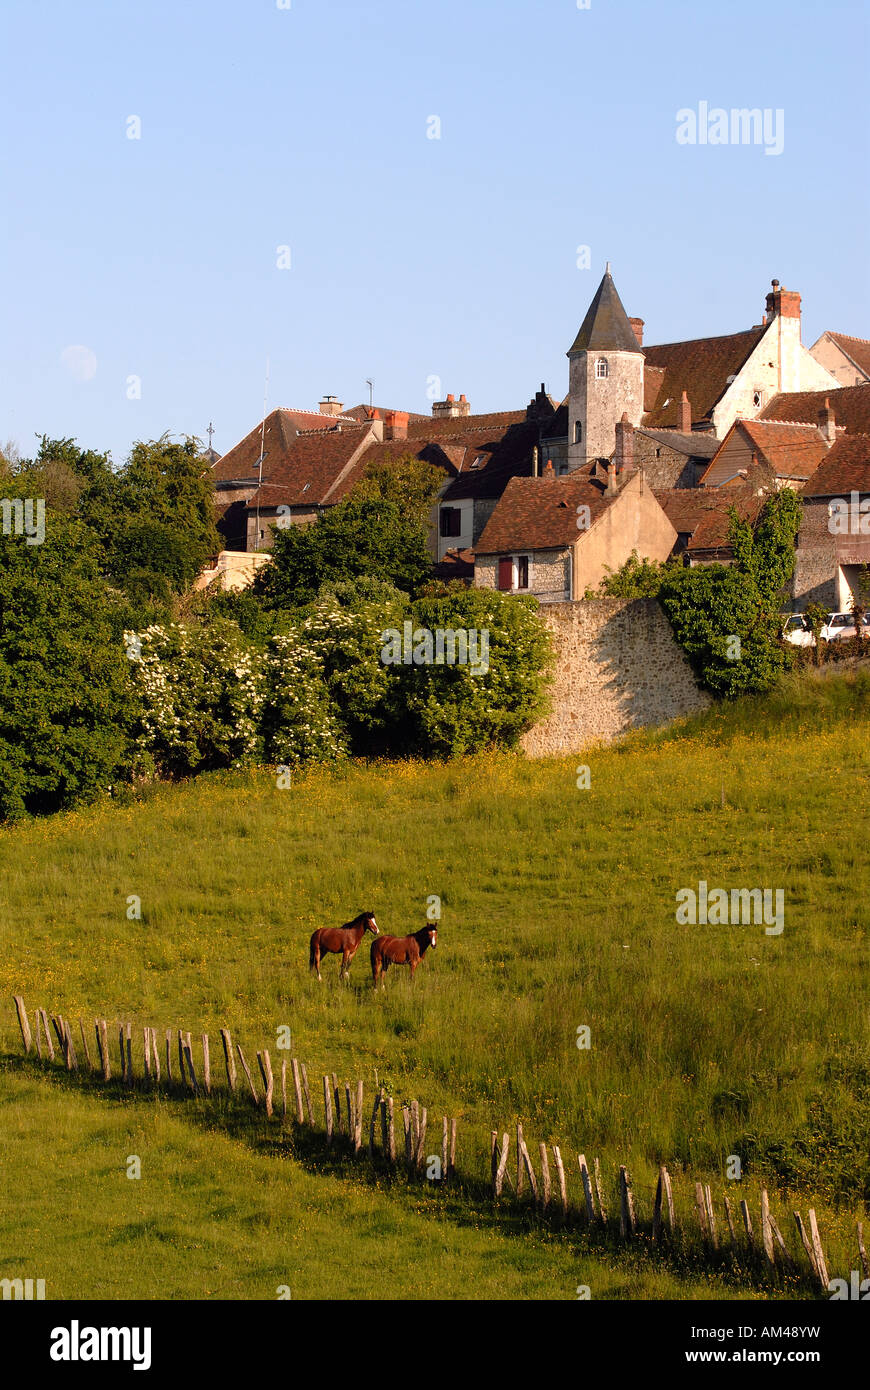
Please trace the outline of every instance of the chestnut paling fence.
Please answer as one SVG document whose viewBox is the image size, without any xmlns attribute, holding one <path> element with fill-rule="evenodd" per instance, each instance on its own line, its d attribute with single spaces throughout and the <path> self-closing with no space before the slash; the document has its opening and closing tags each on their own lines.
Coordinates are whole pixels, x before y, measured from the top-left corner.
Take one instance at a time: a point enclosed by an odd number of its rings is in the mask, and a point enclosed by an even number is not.
<svg viewBox="0 0 870 1390">
<path fill-rule="evenodd" d="M 648 1217 L 640 1217 L 629 1170 L 621 1164 L 615 1183 L 604 1180 L 599 1160 L 578 1153 L 577 1201 L 572 1199 L 560 1146 L 539 1142 L 536 1169 L 520 1123 L 516 1124 L 513 1172 L 510 1168 L 511 1134 L 492 1130 L 489 1136 L 489 1174 L 457 1168 L 457 1118 L 442 1116 L 437 1150 L 426 1107 L 413 1100 L 401 1104 L 400 1145 L 393 1097 L 378 1082 L 366 1124 L 363 1080 L 340 1083 L 335 1073 L 322 1076 L 322 1125 L 316 1116 L 306 1065 L 296 1058 L 282 1059 L 276 1078 L 268 1049 L 255 1052 L 261 1088 L 238 1040 L 234 1045 L 229 1028 L 220 1028 L 225 1080 L 213 1081 L 209 1034 L 200 1034 L 196 1060 L 190 1031 L 112 1023 L 101 1017 L 93 1020 L 93 1054 L 84 1020 L 77 1019 L 81 1058 L 71 1020 L 36 1007 L 34 1035 L 22 996 L 14 998 L 25 1054 L 72 1072 L 86 1071 L 107 1084 L 115 1075 L 122 1085 L 208 1099 L 220 1089 L 226 1097 L 246 1098 L 274 1124 L 307 1126 L 330 1147 L 342 1143 L 346 1152 L 440 1185 L 487 1183 L 496 1206 L 521 1204 L 539 1218 L 563 1227 L 584 1227 L 606 1239 L 645 1243 L 653 1252 L 693 1251 L 739 1275 L 778 1282 L 810 1280 L 819 1292 L 829 1296 L 830 1275 L 814 1208 L 808 1210 L 806 1223 L 799 1211 L 792 1212 L 800 1245 L 790 1250 L 770 1206 L 768 1190 L 762 1188 L 756 1226 L 747 1200 L 715 1202 L 710 1184 L 695 1183 L 689 1218 L 682 1203 L 679 1216 L 671 1174 L 661 1165 Z M 857 1252 L 865 1279 L 870 1274 L 861 1221 L 856 1222 Z"/>
</svg>

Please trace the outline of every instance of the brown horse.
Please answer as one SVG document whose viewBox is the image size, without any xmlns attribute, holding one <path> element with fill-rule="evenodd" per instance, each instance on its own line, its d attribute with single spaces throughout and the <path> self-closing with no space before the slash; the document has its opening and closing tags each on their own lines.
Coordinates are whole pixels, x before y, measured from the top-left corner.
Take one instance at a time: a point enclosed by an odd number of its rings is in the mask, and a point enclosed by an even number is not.
<svg viewBox="0 0 870 1390">
<path fill-rule="evenodd" d="M 428 925 L 415 933 L 403 937 L 381 936 L 371 946 L 371 959 L 374 987 L 377 988 L 379 979 L 384 975 L 391 964 L 406 964 L 410 966 L 411 979 L 429 946 L 435 949 L 437 942 L 437 928 L 433 925 Z M 381 985 L 385 989 L 385 980 Z"/>
<path fill-rule="evenodd" d="M 317 929 L 310 938 L 310 968 L 316 970 L 318 980 L 321 980 L 320 967 L 321 956 L 330 953 L 340 953 L 342 957 L 339 979 L 347 978 L 351 961 L 366 931 L 371 931 L 376 937 L 380 932 L 373 912 L 360 912 L 357 917 L 338 928 L 325 928 Z"/>
</svg>

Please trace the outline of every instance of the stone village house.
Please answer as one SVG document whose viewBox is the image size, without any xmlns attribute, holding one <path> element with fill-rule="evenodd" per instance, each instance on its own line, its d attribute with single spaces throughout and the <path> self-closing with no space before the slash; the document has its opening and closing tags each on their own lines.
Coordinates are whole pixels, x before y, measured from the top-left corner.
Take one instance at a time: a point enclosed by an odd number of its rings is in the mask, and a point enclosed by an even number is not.
<svg viewBox="0 0 870 1390">
<path fill-rule="evenodd" d="M 439 466 L 445 477 L 429 531 L 435 572 L 481 585 L 534 594 L 545 603 L 576 599 L 635 551 L 654 560 L 681 553 L 688 564 L 727 559 L 728 506 L 753 519 L 772 490 L 785 485 L 804 490 L 807 517 L 818 515 L 811 480 L 826 458 L 833 463 L 817 486 L 856 479 L 865 490 L 868 482 L 857 462 L 866 446 L 852 439 L 849 467 L 836 468 L 843 437 L 870 437 L 870 344 L 838 333 L 824 333 L 810 351 L 801 344 L 800 295 L 773 282 L 762 323 L 737 334 L 644 347 L 644 320 L 627 317 L 608 267 L 568 354 L 568 394 L 559 404 L 542 386 L 525 409 L 474 415 L 464 395 L 433 403 L 431 416 L 359 405 L 347 411 L 334 397 L 324 397 L 317 411 L 278 409 L 212 465 L 224 551 L 200 582 L 246 583 L 269 549 L 274 526 L 305 524 L 346 496 L 371 462 L 412 454 Z M 797 607 L 824 592 L 832 606 L 853 591 L 859 546 L 832 546 L 809 521 L 802 528 L 795 585 Z"/>
</svg>

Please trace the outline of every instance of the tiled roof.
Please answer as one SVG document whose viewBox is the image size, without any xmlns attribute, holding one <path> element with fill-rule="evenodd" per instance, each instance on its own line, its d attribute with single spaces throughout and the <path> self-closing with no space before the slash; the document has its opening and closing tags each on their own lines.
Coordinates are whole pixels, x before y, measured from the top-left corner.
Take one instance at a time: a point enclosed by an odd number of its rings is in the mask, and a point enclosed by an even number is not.
<svg viewBox="0 0 870 1390">
<path fill-rule="evenodd" d="M 343 418 L 355 419 L 360 422 L 364 422 L 370 418 L 368 405 L 360 404 L 343 412 Z M 394 413 L 399 408 L 373 407 L 379 418 L 383 419 L 387 414 Z M 410 421 L 419 422 L 428 420 L 432 417 L 416 412 L 407 412 Z"/>
<path fill-rule="evenodd" d="M 728 547 L 728 533 L 730 524 L 729 509 L 733 505 L 741 519 L 755 522 L 769 494 L 753 487 L 744 486 L 715 490 L 721 502 L 719 506 L 710 510 L 698 523 L 687 546 L 689 555 L 702 551 L 718 550 Z"/>
<path fill-rule="evenodd" d="M 589 506 L 592 525 L 615 499 L 605 493 L 604 483 L 591 478 L 585 466 L 570 474 L 555 478 L 514 478 L 509 481 L 475 548 L 476 555 L 514 550 L 561 549 L 574 544 L 580 534 L 577 525 L 577 507 L 582 504 Z"/>
<path fill-rule="evenodd" d="M 477 430 L 448 439 L 431 440 L 424 456 L 436 463 L 438 452 L 444 452 L 458 473 L 445 490 L 443 501 L 450 502 L 465 498 L 499 498 L 512 477 L 531 477 L 533 469 L 533 450 L 538 441 L 538 426 L 536 421 L 526 420 L 524 416 L 501 431 Z M 544 468 L 543 460 L 539 460 L 539 467 Z"/>
<path fill-rule="evenodd" d="M 692 410 L 693 423 L 708 419 L 715 405 L 727 389 L 729 376 L 737 375 L 767 329 L 763 325 L 737 334 L 648 347 L 643 348 L 647 366 L 663 369 L 661 382 L 655 400 L 645 400 L 647 412 L 642 423 L 647 427 L 675 427 L 678 423 L 678 407 L 682 392 L 686 391 Z"/>
<path fill-rule="evenodd" d="M 434 574 L 436 578 L 448 580 L 473 578 L 475 551 L 467 549 L 447 549 L 441 561 L 434 566 Z"/>
<path fill-rule="evenodd" d="M 654 495 L 678 533 L 693 535 L 702 521 L 712 514 L 718 514 L 724 511 L 735 501 L 732 495 L 726 496 L 722 489 L 684 488 L 655 490 Z"/>
<path fill-rule="evenodd" d="M 547 420 L 541 432 L 542 439 L 566 439 L 569 431 L 568 396 L 559 405 L 552 417 Z"/>
<path fill-rule="evenodd" d="M 310 429 L 313 422 L 319 421 L 326 426 L 326 417 L 314 412 L 296 412 L 277 408 L 267 416 L 264 430 L 261 422 L 236 445 L 225 453 L 210 470 L 215 483 L 257 478 L 262 438 L 263 442 L 263 476 L 267 477 L 289 459 L 291 449 L 295 447 L 298 429 Z M 356 423 L 335 421 L 333 428 L 326 427 L 315 437 L 324 438 L 355 438 L 358 442 L 363 436 L 363 427 Z"/>
<path fill-rule="evenodd" d="M 849 433 L 870 434 L 870 382 L 858 385 L 807 392 L 783 393 L 775 395 L 758 417 L 763 420 L 778 420 L 817 424 L 819 411 L 825 407 L 826 399 L 830 403 L 837 425 L 843 425 Z"/>
<path fill-rule="evenodd" d="M 608 269 L 604 275 L 568 354 L 583 351 L 614 351 L 641 352 L 637 339 Z"/>
<path fill-rule="evenodd" d="M 826 453 L 828 446 L 815 425 L 785 422 L 738 419 L 720 447 L 722 454 L 728 447 L 735 431 L 744 434 L 750 449 L 757 455 L 758 461 L 767 464 L 775 476 L 799 479 L 808 479 Z M 705 485 L 712 470 L 716 469 L 720 461 L 718 452 L 700 481 L 701 486 Z"/>
<path fill-rule="evenodd" d="M 524 410 L 508 411 L 485 414 L 434 418 L 422 417 L 410 421 L 408 429 L 408 437 L 415 439 L 433 439 L 453 435 L 466 434 L 470 431 L 481 429 L 485 430 L 504 429 L 513 424 L 525 421 L 527 412 Z"/>
<path fill-rule="evenodd" d="M 704 458 L 712 458 L 722 442 L 714 436 L 702 431 L 695 431 L 688 433 L 677 430 L 663 429 L 658 430 L 640 427 L 639 432 L 672 449 L 691 457 Z"/>
<path fill-rule="evenodd" d="M 263 483 L 250 500 L 248 506 L 274 507 L 280 505 L 304 506 L 335 502 L 363 473 L 363 460 L 367 458 L 366 441 L 370 436 L 367 430 L 349 428 L 338 432 L 297 436 L 279 459 L 270 458 L 268 450 L 268 431 Z M 360 458 L 351 470 L 354 455 L 362 450 Z M 339 483 L 345 486 L 338 492 Z"/>
<path fill-rule="evenodd" d="M 842 435 L 830 449 L 803 489 L 803 496 L 847 496 L 852 491 L 870 494 L 870 435 L 854 435 Z"/>
<path fill-rule="evenodd" d="M 826 335 L 837 344 L 840 348 L 860 370 L 870 377 L 870 341 L 831 331 Z"/>
</svg>

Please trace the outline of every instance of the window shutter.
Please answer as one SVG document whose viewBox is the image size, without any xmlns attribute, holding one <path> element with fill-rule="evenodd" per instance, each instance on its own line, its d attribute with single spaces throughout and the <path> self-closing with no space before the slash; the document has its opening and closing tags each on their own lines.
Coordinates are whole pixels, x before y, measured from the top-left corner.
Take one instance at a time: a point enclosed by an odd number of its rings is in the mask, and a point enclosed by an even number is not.
<svg viewBox="0 0 870 1390">
<path fill-rule="evenodd" d="M 498 589 L 504 591 L 510 591 L 512 588 L 513 574 L 513 565 L 511 556 L 500 557 L 498 563 Z"/>
</svg>

